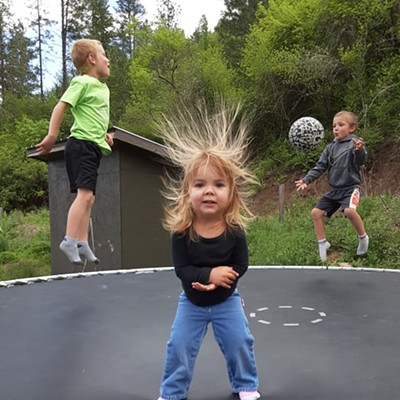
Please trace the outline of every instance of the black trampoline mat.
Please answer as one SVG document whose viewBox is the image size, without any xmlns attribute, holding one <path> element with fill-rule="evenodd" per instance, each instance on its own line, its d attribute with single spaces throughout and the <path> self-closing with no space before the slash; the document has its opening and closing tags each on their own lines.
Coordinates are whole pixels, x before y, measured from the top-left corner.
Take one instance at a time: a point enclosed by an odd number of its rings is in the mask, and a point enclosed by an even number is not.
<svg viewBox="0 0 400 400">
<path fill-rule="evenodd" d="M 0 289 L 0 400 L 157 400 L 164 366 L 165 350 L 180 291 L 180 283 L 171 269 L 150 272 L 98 275 L 11 287 Z M 237 286 L 245 301 L 245 309 L 255 341 L 256 354 L 262 398 L 266 400 L 395 400 L 400 392 L 398 373 L 400 369 L 400 273 L 322 269 L 254 269 L 249 270 Z M 188 400 L 235 400 L 237 396 L 231 393 L 224 360 L 210 326 L 197 360 Z"/>
</svg>

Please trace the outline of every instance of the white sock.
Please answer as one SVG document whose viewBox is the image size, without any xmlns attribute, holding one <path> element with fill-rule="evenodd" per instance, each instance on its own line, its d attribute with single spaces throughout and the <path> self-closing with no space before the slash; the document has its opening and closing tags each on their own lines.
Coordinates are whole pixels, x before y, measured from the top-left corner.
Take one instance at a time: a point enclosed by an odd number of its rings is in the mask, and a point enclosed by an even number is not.
<svg viewBox="0 0 400 400">
<path fill-rule="evenodd" d="M 325 239 L 321 239 L 323 240 L 318 240 L 319 252 L 320 257 L 321 261 L 325 263 L 327 260 L 327 251 L 331 246 L 329 242 Z"/>
<path fill-rule="evenodd" d="M 87 241 L 78 241 L 77 246 L 79 254 L 85 257 L 89 262 L 98 263 L 99 263 L 99 260 L 91 250 Z"/>
<path fill-rule="evenodd" d="M 359 236 L 359 243 L 357 249 L 357 255 L 361 256 L 367 253 L 369 244 L 369 238 L 367 234 L 366 234 Z"/>
<path fill-rule="evenodd" d="M 71 263 L 78 265 L 82 265 L 83 263 L 79 255 L 77 244 L 77 240 L 73 238 L 66 236 L 65 236 L 63 240 L 60 244 L 59 246 L 60 250 L 64 252 L 68 258 Z"/>
</svg>

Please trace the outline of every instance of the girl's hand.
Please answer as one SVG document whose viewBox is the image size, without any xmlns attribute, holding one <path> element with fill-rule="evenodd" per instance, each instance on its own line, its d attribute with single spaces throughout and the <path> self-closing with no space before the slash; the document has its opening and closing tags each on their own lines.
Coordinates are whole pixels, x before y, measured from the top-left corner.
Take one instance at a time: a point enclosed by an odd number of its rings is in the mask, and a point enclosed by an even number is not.
<svg viewBox="0 0 400 400">
<path fill-rule="evenodd" d="M 211 271 L 210 276 L 210 283 L 214 284 L 217 286 L 221 286 L 228 289 L 231 288 L 232 283 L 238 278 L 239 274 L 235 271 L 234 271 L 232 267 L 224 266 L 220 266 L 215 268 L 214 267 Z"/>
<path fill-rule="evenodd" d="M 363 146 L 364 144 L 364 140 L 363 138 L 359 138 L 358 140 L 354 138 L 352 139 L 355 149 L 355 151 L 359 151 Z"/>
<path fill-rule="evenodd" d="M 193 282 L 192 284 L 192 288 L 199 291 L 212 291 L 216 289 L 217 287 L 216 285 L 212 283 L 208 284 L 202 284 L 198 282 Z"/>
<path fill-rule="evenodd" d="M 301 180 L 297 180 L 299 181 L 295 181 L 295 184 L 297 189 L 296 189 L 297 191 L 306 189 L 307 188 L 307 184 Z"/>
</svg>

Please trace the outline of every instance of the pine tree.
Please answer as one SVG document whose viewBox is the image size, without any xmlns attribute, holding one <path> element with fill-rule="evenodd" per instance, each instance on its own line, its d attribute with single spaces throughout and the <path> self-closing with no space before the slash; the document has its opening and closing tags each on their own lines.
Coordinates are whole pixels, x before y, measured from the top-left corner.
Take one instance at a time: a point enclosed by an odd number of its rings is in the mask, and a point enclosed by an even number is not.
<svg viewBox="0 0 400 400">
<path fill-rule="evenodd" d="M 245 41 L 246 36 L 249 32 L 252 24 L 254 23 L 256 17 L 256 13 L 259 3 L 267 7 L 268 5 L 268 0 L 224 0 L 226 10 L 223 14 L 216 28 L 216 29 L 224 48 L 224 53 L 226 58 L 233 67 L 238 67 L 241 58 L 241 54 Z"/>
<path fill-rule="evenodd" d="M 50 30 L 51 26 L 56 22 L 51 20 L 46 17 L 47 11 L 42 8 L 40 0 L 35 0 L 32 7 L 36 16 L 31 23 L 31 27 L 36 31 L 35 52 L 36 56 L 38 60 L 37 66 L 37 70 L 39 78 L 39 87 L 40 93 L 42 100 L 44 97 L 44 87 L 43 83 L 45 67 L 44 69 L 44 61 L 46 60 L 45 53 L 45 48 L 47 49 L 47 53 L 51 51 L 52 49 L 49 44 L 49 40 L 53 39 L 53 36 Z"/>
<path fill-rule="evenodd" d="M 136 46 L 136 33 L 139 26 L 140 26 L 139 19 L 141 17 L 145 14 L 145 9 L 139 0 L 117 0 L 117 6 L 115 10 L 118 16 L 118 21 L 119 26 L 117 39 L 123 51 L 130 57 L 132 57 Z"/>
<path fill-rule="evenodd" d="M 28 95 L 33 93 L 38 87 L 36 74 L 32 67 L 32 62 L 34 58 L 33 41 L 29 38 L 25 36 L 25 31 L 22 22 L 19 22 L 12 25 L 9 35 L 9 39 L 6 44 L 6 52 L 4 73 L 7 78 L 4 82 L 3 91 L 13 93 L 19 95 Z"/>
</svg>

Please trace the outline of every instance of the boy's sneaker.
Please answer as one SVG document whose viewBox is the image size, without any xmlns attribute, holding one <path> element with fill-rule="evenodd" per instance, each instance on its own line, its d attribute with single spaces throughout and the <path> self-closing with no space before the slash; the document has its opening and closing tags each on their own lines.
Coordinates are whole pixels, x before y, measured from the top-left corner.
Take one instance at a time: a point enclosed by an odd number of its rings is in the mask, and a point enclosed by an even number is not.
<svg viewBox="0 0 400 400">
<path fill-rule="evenodd" d="M 327 252 L 330 247 L 331 247 L 330 243 L 326 240 L 319 242 L 318 243 L 319 249 L 319 253 L 321 261 L 325 263 L 327 260 Z"/>
<path fill-rule="evenodd" d="M 239 392 L 239 396 L 240 400 L 256 400 L 260 398 L 261 396 L 259 392 L 257 391 L 249 392 L 241 391 L 243 392 Z"/>
<path fill-rule="evenodd" d="M 369 242 L 369 238 L 367 234 L 365 234 L 365 236 L 360 238 L 359 236 L 359 243 L 357 249 L 357 255 L 360 256 L 366 254 L 368 250 Z"/>
</svg>

